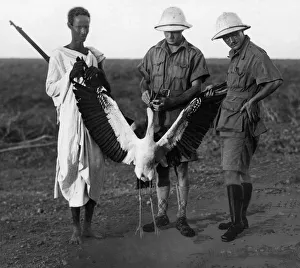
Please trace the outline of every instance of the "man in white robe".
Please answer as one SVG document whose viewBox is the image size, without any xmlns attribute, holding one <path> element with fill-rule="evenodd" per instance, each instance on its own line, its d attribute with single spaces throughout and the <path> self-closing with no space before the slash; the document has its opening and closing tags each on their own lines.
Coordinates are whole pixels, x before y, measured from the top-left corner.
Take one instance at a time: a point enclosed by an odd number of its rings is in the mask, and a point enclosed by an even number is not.
<svg viewBox="0 0 300 268">
<path fill-rule="evenodd" d="M 57 116 L 59 125 L 58 140 L 58 150 L 54 194 L 54 198 L 58 197 L 59 189 L 71 208 L 73 219 L 73 234 L 70 241 L 72 243 L 82 243 L 81 236 L 93 236 L 91 229 L 91 221 L 93 214 L 95 204 L 99 198 L 104 178 L 104 160 L 103 155 L 100 149 L 93 140 L 84 125 L 83 121 L 76 104 L 76 100 L 73 91 L 73 85 L 70 81 L 75 78 L 78 73 L 75 67 L 79 65 L 76 61 L 77 56 L 82 58 L 89 67 L 97 71 L 95 68 L 101 68 L 105 59 L 104 55 L 97 50 L 91 47 L 84 47 L 83 44 L 87 35 L 88 31 L 90 15 L 87 10 L 79 7 L 70 10 L 68 16 L 68 26 L 71 30 L 72 36 L 72 40 L 70 44 L 64 47 L 57 48 L 50 57 L 48 73 L 46 83 L 46 92 L 52 98 L 57 111 Z M 80 207 L 85 206 L 85 217 L 82 232 L 80 225 Z"/>
</svg>

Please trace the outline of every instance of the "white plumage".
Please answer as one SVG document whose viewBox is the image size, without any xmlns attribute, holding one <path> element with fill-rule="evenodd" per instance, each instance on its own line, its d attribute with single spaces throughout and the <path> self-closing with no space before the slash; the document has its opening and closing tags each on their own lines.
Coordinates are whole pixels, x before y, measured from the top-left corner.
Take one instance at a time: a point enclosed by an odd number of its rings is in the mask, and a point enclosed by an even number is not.
<svg viewBox="0 0 300 268">
<path fill-rule="evenodd" d="M 197 110 L 201 104 L 201 98 L 194 99 L 180 114 L 172 126 L 159 141 L 155 142 L 154 137 L 153 112 L 150 108 L 147 108 L 148 125 L 144 138 L 139 139 L 126 120 L 115 101 L 107 94 L 105 90 L 96 92 L 94 97 L 98 100 L 97 104 L 99 120 L 97 124 L 97 115 L 91 113 L 85 112 L 85 107 L 91 100 L 92 92 L 88 92 L 86 88 L 77 86 L 77 90 L 74 90 L 78 102 L 78 106 L 86 126 L 89 130 L 91 135 L 96 141 L 100 139 L 103 141 L 108 138 L 112 139 L 114 135 L 112 147 L 118 143 L 119 149 L 125 152 L 124 157 L 117 160 L 113 158 L 117 152 L 114 150 L 108 151 L 104 149 L 104 153 L 115 161 L 135 165 L 135 173 L 138 178 L 144 180 L 152 180 L 156 178 L 156 166 L 161 162 L 165 167 L 167 163 L 165 155 L 175 147 L 182 137 L 188 125 L 190 124 L 189 119 Z M 106 121 L 101 120 L 104 114 L 106 118 Z M 91 122 L 89 117 L 94 117 Z M 85 90 L 88 98 L 84 94 Z M 101 132 L 101 127 L 104 130 Z M 107 130 L 109 127 L 111 131 Z M 102 147 L 100 143 L 100 148 Z"/>
<path fill-rule="evenodd" d="M 157 178 L 156 166 L 160 163 L 164 166 L 167 166 L 169 162 L 167 159 L 169 153 L 175 148 L 182 156 L 188 156 L 196 151 L 217 113 L 220 104 L 226 92 L 224 85 L 216 92 L 215 96 L 205 100 L 203 96 L 196 98 L 188 104 L 186 108 L 182 110 L 178 117 L 169 130 L 156 142 L 154 140 L 154 115 L 151 109 L 147 108 L 148 123 L 146 133 L 142 139 L 138 138 L 120 110 L 116 102 L 109 96 L 104 88 L 100 89 L 94 89 L 75 83 L 74 91 L 78 107 L 84 122 L 92 137 L 101 149 L 104 154 L 116 162 L 135 165 L 134 171 L 137 177 L 143 181 L 152 180 Z M 139 230 L 141 231 L 141 213 L 140 216 Z M 140 198 L 140 212 L 141 210 L 141 196 Z M 152 205 L 152 199 L 150 201 Z"/>
</svg>

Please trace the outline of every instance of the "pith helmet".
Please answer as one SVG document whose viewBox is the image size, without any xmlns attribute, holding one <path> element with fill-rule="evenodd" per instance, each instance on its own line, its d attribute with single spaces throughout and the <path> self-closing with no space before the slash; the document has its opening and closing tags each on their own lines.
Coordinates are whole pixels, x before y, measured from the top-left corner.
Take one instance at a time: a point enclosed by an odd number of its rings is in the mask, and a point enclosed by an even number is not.
<svg viewBox="0 0 300 268">
<path fill-rule="evenodd" d="M 192 27 L 192 25 L 187 22 L 185 16 L 183 12 L 180 8 L 176 7 L 170 7 L 166 9 L 165 9 L 158 24 L 154 27 L 156 30 L 163 31 L 179 31 L 187 29 Z"/>
<path fill-rule="evenodd" d="M 217 18 L 216 25 L 216 31 L 217 33 L 213 36 L 212 40 L 218 39 L 223 37 L 225 35 L 241 30 L 245 30 L 250 28 L 252 26 L 250 26 L 243 24 L 241 20 L 236 13 L 230 12 L 225 12 Z"/>
</svg>

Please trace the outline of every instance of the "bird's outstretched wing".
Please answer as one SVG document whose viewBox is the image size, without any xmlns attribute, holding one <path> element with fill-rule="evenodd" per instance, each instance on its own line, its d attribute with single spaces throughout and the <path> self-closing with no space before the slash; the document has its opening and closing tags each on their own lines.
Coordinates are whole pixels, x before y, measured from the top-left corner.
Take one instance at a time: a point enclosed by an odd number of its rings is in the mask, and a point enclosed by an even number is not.
<svg viewBox="0 0 300 268">
<path fill-rule="evenodd" d="M 218 112 L 221 103 L 227 92 L 226 83 L 224 83 L 215 87 L 215 92 L 214 96 L 208 97 L 204 97 L 203 93 L 198 97 L 191 101 L 187 106 L 180 114 L 169 130 L 164 135 L 157 143 L 160 148 L 159 156 L 165 155 L 169 152 L 174 150 L 178 152 L 182 155 L 188 158 L 195 153 L 205 135 L 212 124 Z"/>
<path fill-rule="evenodd" d="M 135 146 L 138 139 L 123 115 L 115 101 L 107 94 L 105 92 L 98 89 L 90 88 L 74 82 L 74 93 L 77 101 L 77 105 L 82 116 L 83 121 L 91 136 L 105 155 L 115 162 L 122 162 L 130 165 L 134 160 Z"/>
</svg>

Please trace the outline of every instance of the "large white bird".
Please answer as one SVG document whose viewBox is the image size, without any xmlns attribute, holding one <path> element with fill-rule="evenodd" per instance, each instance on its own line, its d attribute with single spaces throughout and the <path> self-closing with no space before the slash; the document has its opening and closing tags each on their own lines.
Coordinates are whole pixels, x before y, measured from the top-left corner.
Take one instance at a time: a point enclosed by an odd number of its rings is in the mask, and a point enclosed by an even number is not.
<svg viewBox="0 0 300 268">
<path fill-rule="evenodd" d="M 116 162 L 135 165 L 134 171 L 138 179 L 145 181 L 151 181 L 157 178 L 156 166 L 160 163 L 165 167 L 172 162 L 172 156 L 180 154 L 188 157 L 196 151 L 217 113 L 220 104 L 226 92 L 226 85 L 223 84 L 216 88 L 214 96 L 206 99 L 203 94 L 193 100 L 182 110 L 177 119 L 166 133 L 156 142 L 154 140 L 154 123 L 153 125 L 154 112 L 149 108 L 147 108 L 147 129 L 144 138 L 138 138 L 114 100 L 103 87 L 90 87 L 78 83 L 74 83 L 74 93 L 77 100 L 77 104 L 85 125 L 93 139 L 107 157 Z M 141 196 L 139 191 L 140 203 L 140 217 L 138 230 L 142 236 L 141 219 Z M 153 210 L 152 199 L 150 194 L 150 200 L 152 212 L 154 218 Z"/>
</svg>

